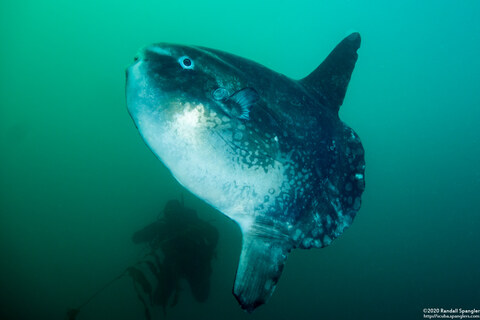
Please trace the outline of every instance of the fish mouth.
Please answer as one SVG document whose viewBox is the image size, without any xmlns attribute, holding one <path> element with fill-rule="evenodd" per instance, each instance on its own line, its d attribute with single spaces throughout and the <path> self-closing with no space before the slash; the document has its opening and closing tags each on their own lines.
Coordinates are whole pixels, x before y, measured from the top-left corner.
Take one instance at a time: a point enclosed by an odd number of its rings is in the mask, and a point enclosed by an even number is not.
<svg viewBox="0 0 480 320">
<path fill-rule="evenodd" d="M 142 63 L 148 61 L 148 58 L 146 57 L 146 53 L 148 49 L 152 46 L 147 46 L 138 50 L 133 59 L 133 61 L 126 69 L 126 74 L 128 78 L 129 73 L 130 73 L 134 70 L 137 65 Z"/>
<path fill-rule="evenodd" d="M 149 102 L 146 98 L 146 94 L 148 87 L 146 86 L 147 80 L 145 75 L 144 60 L 140 59 L 131 64 L 126 70 L 126 78 L 125 93 L 127 109 L 135 124 L 138 129 L 138 116 L 139 112 L 145 109 L 145 107 L 149 105 Z"/>
<path fill-rule="evenodd" d="M 127 82 L 128 80 L 128 79 L 131 75 L 135 75 L 139 76 L 138 71 L 140 70 L 138 70 L 140 66 L 144 61 L 143 59 L 138 58 L 138 56 L 135 56 L 134 61 L 134 62 L 127 67 L 125 71 L 126 71 Z"/>
</svg>

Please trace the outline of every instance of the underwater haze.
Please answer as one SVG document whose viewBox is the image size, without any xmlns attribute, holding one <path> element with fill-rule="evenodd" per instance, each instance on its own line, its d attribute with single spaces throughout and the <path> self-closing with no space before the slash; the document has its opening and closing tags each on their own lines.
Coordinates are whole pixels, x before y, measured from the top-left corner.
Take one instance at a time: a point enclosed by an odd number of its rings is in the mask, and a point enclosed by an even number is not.
<svg viewBox="0 0 480 320">
<path fill-rule="evenodd" d="M 68 309 L 82 305 L 93 293 L 144 256 L 146 250 L 132 243 L 131 234 L 155 220 L 167 201 L 184 195 L 185 204 L 218 229 L 220 235 L 211 278 L 210 296 L 204 304 L 196 301 L 184 283 L 178 304 L 167 309 L 166 319 L 424 319 L 424 308 L 480 309 L 480 6 L 480 0 L 448 1 L 312 1 L 251 1 L 90 1 L 24 1 L 2 0 L 0 10 L 0 319 L 64 319 Z M 127 111 L 125 99 L 125 71 L 139 49 L 151 43 L 164 42 L 202 46 L 223 50 L 255 61 L 296 80 L 311 73 L 345 36 L 356 30 L 363 37 L 359 55 L 339 117 L 358 133 L 365 149 L 366 185 L 361 208 L 350 228 L 329 246 L 323 249 L 295 250 L 290 254 L 275 292 L 268 302 L 250 315 L 241 309 L 231 292 L 241 247 L 241 232 L 235 223 L 182 188 L 141 139 Z M 145 319 L 144 310 L 129 278 L 122 278 L 100 293 L 81 310 L 76 319 Z M 165 319 L 161 310 L 152 318 Z"/>
</svg>

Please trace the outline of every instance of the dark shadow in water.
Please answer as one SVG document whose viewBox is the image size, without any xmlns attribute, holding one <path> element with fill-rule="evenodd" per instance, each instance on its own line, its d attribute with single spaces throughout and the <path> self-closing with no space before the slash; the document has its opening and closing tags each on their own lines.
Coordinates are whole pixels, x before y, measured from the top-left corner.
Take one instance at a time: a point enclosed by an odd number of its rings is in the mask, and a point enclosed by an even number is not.
<svg viewBox="0 0 480 320">
<path fill-rule="evenodd" d="M 138 297 L 145 309 L 145 316 L 147 320 L 151 319 L 152 307 L 161 306 L 165 315 L 166 308 L 175 306 L 179 300 L 180 288 L 180 280 L 183 279 L 187 281 L 194 297 L 198 302 L 206 302 L 210 291 L 211 261 L 216 255 L 216 250 L 219 234 L 216 228 L 198 217 L 195 210 L 185 207 L 183 201 L 171 200 L 166 204 L 162 215 L 154 222 L 134 233 L 132 239 L 135 244 L 146 244 L 150 252 L 141 260 L 128 268 L 97 291 L 78 308 L 69 309 L 66 318 L 70 320 L 75 320 L 80 311 L 84 307 L 99 294 L 118 280 L 128 275 L 132 280 Z"/>
</svg>

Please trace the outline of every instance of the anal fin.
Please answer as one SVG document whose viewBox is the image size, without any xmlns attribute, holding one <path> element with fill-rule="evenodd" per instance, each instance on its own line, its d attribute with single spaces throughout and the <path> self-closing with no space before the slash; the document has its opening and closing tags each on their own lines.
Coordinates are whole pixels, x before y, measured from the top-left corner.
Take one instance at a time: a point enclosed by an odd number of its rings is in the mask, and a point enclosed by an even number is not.
<svg viewBox="0 0 480 320">
<path fill-rule="evenodd" d="M 288 254 L 291 249 L 290 244 L 284 239 L 280 239 L 264 237 L 258 235 L 244 234 L 243 237 L 241 254 L 234 285 L 233 293 L 240 304 L 246 311 L 251 312 L 257 307 L 265 303 L 272 294 L 275 288 L 284 266 Z"/>
</svg>

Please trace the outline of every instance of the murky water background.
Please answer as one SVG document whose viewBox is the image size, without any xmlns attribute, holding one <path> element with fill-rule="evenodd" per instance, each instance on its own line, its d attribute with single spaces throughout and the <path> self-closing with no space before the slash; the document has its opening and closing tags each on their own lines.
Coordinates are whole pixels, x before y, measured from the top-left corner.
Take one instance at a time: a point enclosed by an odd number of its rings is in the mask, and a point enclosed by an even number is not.
<svg viewBox="0 0 480 320">
<path fill-rule="evenodd" d="M 212 47 L 250 58 L 290 77 L 300 78 L 312 71 L 349 31 L 360 31 L 363 40 L 358 59 L 340 117 L 359 133 L 366 151 L 366 186 L 362 208 L 350 229 L 327 249 L 304 251 L 296 250 L 289 258 L 276 291 L 269 302 L 250 316 L 240 309 L 231 292 L 241 241 L 236 225 L 186 192 L 184 201 L 221 231 L 217 258 L 213 265 L 211 298 L 204 304 L 195 303 L 188 290 L 183 291 L 177 306 L 167 311 L 170 319 L 422 319 L 424 307 L 480 308 L 480 139 L 480 90 L 480 2 L 475 0 L 451 1 L 249 1 L 5 1 L 0 6 L 0 319 L 62 319 L 67 308 L 78 306 L 93 292 L 142 256 L 144 252 L 130 242 L 131 233 L 154 220 L 168 199 L 178 198 L 182 190 L 142 141 L 126 111 L 124 95 L 124 71 L 139 48 L 153 42 L 171 42 Z M 143 319 L 143 310 L 128 279 L 121 280 L 93 301 L 82 312 L 77 319 Z"/>
</svg>

